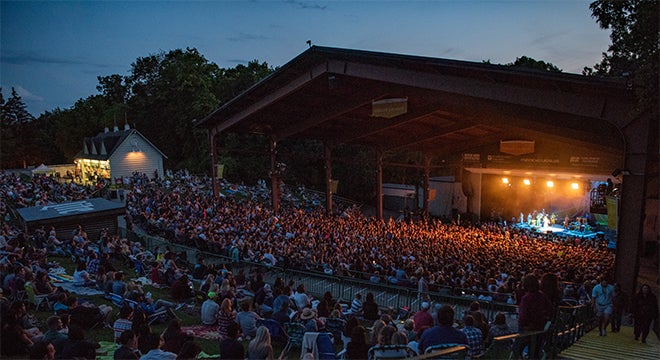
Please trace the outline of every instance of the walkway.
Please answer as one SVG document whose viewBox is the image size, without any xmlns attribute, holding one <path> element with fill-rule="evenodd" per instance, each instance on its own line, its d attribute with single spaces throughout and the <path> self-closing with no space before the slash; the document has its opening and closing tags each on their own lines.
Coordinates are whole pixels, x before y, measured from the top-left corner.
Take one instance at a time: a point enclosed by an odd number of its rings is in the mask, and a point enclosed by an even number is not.
<svg viewBox="0 0 660 360">
<path fill-rule="evenodd" d="M 647 344 L 642 344 L 638 341 L 634 341 L 633 328 L 629 326 L 623 326 L 620 333 L 609 333 L 604 337 L 598 336 L 598 328 L 595 329 L 586 334 L 571 346 L 559 354 L 558 359 L 585 360 L 604 359 L 626 359 L 655 360 L 660 358 L 660 342 L 652 331 L 647 339 Z"/>
</svg>

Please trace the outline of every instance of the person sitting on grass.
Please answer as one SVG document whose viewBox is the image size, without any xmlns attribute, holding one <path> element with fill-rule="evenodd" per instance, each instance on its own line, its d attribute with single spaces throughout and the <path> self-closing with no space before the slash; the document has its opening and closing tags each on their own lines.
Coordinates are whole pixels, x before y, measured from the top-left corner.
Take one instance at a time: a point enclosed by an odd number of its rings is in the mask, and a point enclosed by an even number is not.
<svg viewBox="0 0 660 360">
<path fill-rule="evenodd" d="M 232 308 L 232 302 L 228 299 L 224 299 L 220 306 L 220 310 L 216 315 L 216 319 L 218 326 L 218 332 L 221 337 L 227 337 L 231 324 L 236 322 L 236 312 Z"/>
<path fill-rule="evenodd" d="M 206 325 L 211 326 L 217 323 L 216 315 L 220 309 L 220 305 L 216 302 L 217 294 L 212 291 L 207 294 L 208 299 L 202 304 L 201 311 L 201 322 Z"/>
<path fill-rule="evenodd" d="M 96 359 L 96 349 L 100 348 L 100 345 L 96 342 L 85 339 L 85 332 L 81 327 L 74 325 L 70 325 L 68 335 L 69 339 L 64 345 L 61 357 L 63 359 L 83 358 L 88 359 Z"/>
<path fill-rule="evenodd" d="M 181 320 L 177 318 L 170 320 L 170 321 L 162 336 L 164 343 L 162 347 L 164 351 L 170 351 L 168 352 L 178 353 L 185 342 L 193 339 L 188 335 L 182 331 L 181 324 Z"/>
<path fill-rule="evenodd" d="M 197 357 L 201 352 L 202 350 L 199 344 L 198 344 L 192 340 L 189 340 L 184 343 L 182 347 L 180 352 L 178 353 L 177 360 L 184 360 L 197 359 Z"/>
<path fill-rule="evenodd" d="M 257 320 L 262 319 L 258 314 L 251 310 L 251 304 L 249 300 L 244 300 L 240 305 L 241 311 L 237 314 L 236 321 L 240 324 L 242 332 L 246 337 L 247 341 L 255 337 L 257 330 Z"/>
<path fill-rule="evenodd" d="M 124 297 L 125 293 L 126 293 L 127 285 L 125 281 L 125 274 L 121 271 L 115 273 L 114 277 L 114 281 L 112 285 L 112 293 Z"/>
<path fill-rule="evenodd" d="M 89 274 L 86 270 L 86 265 L 83 260 L 79 260 L 77 264 L 77 268 L 73 275 L 73 282 L 75 286 L 95 286 L 95 281 L 91 278 Z"/>
<path fill-rule="evenodd" d="M 108 323 L 108 319 L 113 310 L 111 307 L 104 304 L 99 305 L 98 307 L 89 303 L 83 305 L 79 305 L 77 297 L 71 295 L 67 300 L 68 312 L 71 324 L 74 324 L 89 329 L 99 324 L 103 324 L 107 327 L 111 327 Z"/>
<path fill-rule="evenodd" d="M 138 304 L 141 309 L 147 316 L 166 310 L 171 317 L 177 317 L 173 310 L 176 306 L 176 304 L 172 302 L 161 299 L 156 300 L 155 302 L 150 292 L 144 294 L 139 294 L 135 300 Z"/>
<path fill-rule="evenodd" d="M 133 330 L 125 330 L 121 335 L 118 340 L 118 342 L 120 345 L 115 351 L 113 355 L 113 360 L 136 360 L 140 359 L 139 352 L 137 349 L 137 336 Z"/>
<path fill-rule="evenodd" d="M 48 330 L 44 333 L 43 340 L 47 342 L 52 343 L 55 348 L 57 355 L 61 354 L 65 343 L 68 341 L 68 335 L 61 332 L 63 328 L 63 323 L 61 317 L 54 315 L 49 317 L 46 321 L 47 327 L 48 325 Z"/>
<path fill-rule="evenodd" d="M 271 342 L 271 338 L 269 330 L 264 326 L 260 326 L 257 330 L 254 339 L 249 343 L 248 348 L 248 358 L 258 360 L 274 360 L 274 353 L 273 348 Z"/>
<path fill-rule="evenodd" d="M 170 290 L 172 298 L 178 303 L 183 303 L 194 302 L 196 295 L 191 287 L 189 278 L 185 275 L 181 275 L 172 285 Z"/>
<path fill-rule="evenodd" d="M 231 322 L 228 327 L 227 334 L 220 343 L 220 355 L 222 359 L 239 359 L 241 360 L 245 358 L 245 350 L 241 342 L 237 340 L 240 334 L 240 325 L 235 322 Z"/>
<path fill-rule="evenodd" d="M 164 351 L 160 348 L 163 346 L 163 341 L 162 337 L 157 334 L 151 333 L 146 336 L 146 348 L 147 352 L 139 360 L 176 360 L 177 354 L 170 352 Z"/>
<path fill-rule="evenodd" d="M 113 325 L 114 333 L 114 339 L 117 343 L 122 333 L 128 330 L 131 330 L 133 324 L 131 319 L 134 311 L 130 306 L 125 303 L 122 307 L 119 314 L 119 318 L 115 321 Z"/>
</svg>

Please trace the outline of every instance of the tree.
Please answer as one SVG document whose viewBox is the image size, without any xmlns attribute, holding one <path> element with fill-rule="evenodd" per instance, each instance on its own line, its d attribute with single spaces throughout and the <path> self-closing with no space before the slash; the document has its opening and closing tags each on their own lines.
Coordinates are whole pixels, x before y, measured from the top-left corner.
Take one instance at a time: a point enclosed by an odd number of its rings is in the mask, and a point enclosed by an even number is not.
<svg viewBox="0 0 660 360">
<path fill-rule="evenodd" d="M 533 59 L 533 58 L 525 56 L 515 58 L 515 62 L 506 64 L 505 66 L 516 67 L 521 67 L 546 71 L 557 72 L 562 72 L 562 69 L 559 68 L 551 63 Z"/>
<path fill-rule="evenodd" d="M 83 149 L 83 141 L 85 137 L 93 137 L 114 121 L 114 115 L 112 106 L 106 98 L 100 95 L 89 96 L 85 99 L 79 99 L 71 109 L 62 110 L 57 108 L 52 112 L 48 112 L 44 116 L 46 122 L 52 125 L 51 133 L 61 152 L 68 161 L 73 161 L 75 155 Z"/>
<path fill-rule="evenodd" d="M 27 107 L 20 96 L 12 86 L 11 97 L 7 101 L 7 102 L 3 104 L 2 109 L 3 114 L 2 116 L 3 126 L 8 126 L 25 124 L 30 122 L 36 119 L 27 111 Z"/>
<path fill-rule="evenodd" d="M 27 166 L 35 157 L 35 153 L 36 149 L 33 145 L 37 138 L 34 133 L 34 126 L 30 126 L 35 119 L 27 110 L 26 106 L 19 94 L 12 87 L 11 96 L 5 103 L 3 96 L 2 107 L 2 143 L 1 147 L 2 163 L 2 167 L 12 167 Z"/>
<path fill-rule="evenodd" d="M 218 101 L 214 93 L 216 81 L 219 71 L 217 65 L 211 63 L 195 49 L 188 48 L 184 51 L 179 49 L 138 59 L 132 66 L 132 73 L 127 79 L 127 83 L 132 92 L 128 103 L 129 113 L 140 131 L 168 156 L 168 166 L 175 168 L 188 168 L 194 171 L 208 169 L 208 144 L 206 132 L 193 127 L 193 120 L 204 117 L 218 106 Z"/>
<path fill-rule="evenodd" d="M 585 67 L 582 74 L 589 75 L 620 77 L 627 77 L 634 88 L 638 98 L 638 113 L 650 110 L 658 114 L 658 90 L 659 68 L 660 59 L 658 49 L 660 41 L 658 15 L 660 11 L 660 1 L 654 0 L 623 0 L 617 1 L 599 0 L 590 4 L 591 13 L 602 29 L 610 29 L 611 44 L 606 52 L 602 54 L 602 61 L 591 68 Z"/>
</svg>

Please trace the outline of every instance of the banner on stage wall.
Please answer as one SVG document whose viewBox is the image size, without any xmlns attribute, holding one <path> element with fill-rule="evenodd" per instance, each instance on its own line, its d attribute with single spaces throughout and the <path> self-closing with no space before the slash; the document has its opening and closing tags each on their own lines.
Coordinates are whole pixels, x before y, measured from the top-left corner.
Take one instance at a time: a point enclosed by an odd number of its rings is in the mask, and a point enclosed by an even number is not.
<svg viewBox="0 0 660 360">
<path fill-rule="evenodd" d="M 331 192 L 334 194 L 338 193 L 337 192 L 339 181 L 340 180 L 331 180 Z"/>
<path fill-rule="evenodd" d="M 535 141 L 519 140 L 500 140 L 500 152 L 506 154 L 514 155 L 517 156 L 527 154 L 531 154 L 535 152 Z"/>
<path fill-rule="evenodd" d="M 216 178 L 221 179 L 223 178 L 224 166 L 224 164 L 217 164 L 216 167 Z"/>
<path fill-rule="evenodd" d="M 608 228 L 613 230 L 617 230 L 618 208 L 618 199 L 614 197 L 608 196 L 606 198 L 606 202 L 608 217 Z"/>
</svg>

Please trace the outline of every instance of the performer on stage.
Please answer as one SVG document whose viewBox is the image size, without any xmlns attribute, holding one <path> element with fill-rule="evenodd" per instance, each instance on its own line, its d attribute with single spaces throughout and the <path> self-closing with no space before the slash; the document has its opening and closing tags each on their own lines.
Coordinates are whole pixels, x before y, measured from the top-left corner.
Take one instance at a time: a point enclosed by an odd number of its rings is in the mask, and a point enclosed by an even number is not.
<svg viewBox="0 0 660 360">
<path fill-rule="evenodd" d="M 543 227 L 545 228 L 549 227 L 550 220 L 548 216 L 546 214 L 543 218 Z"/>
<path fill-rule="evenodd" d="M 524 213 L 522 212 L 520 212 L 520 224 L 524 223 Z"/>
</svg>

